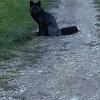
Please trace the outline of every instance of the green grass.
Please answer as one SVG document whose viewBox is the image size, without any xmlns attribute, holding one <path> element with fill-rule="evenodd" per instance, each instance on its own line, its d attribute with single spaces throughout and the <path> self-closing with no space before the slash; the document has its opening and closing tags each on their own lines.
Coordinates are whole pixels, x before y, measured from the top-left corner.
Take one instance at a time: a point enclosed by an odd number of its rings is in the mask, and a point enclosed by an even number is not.
<svg viewBox="0 0 100 100">
<path fill-rule="evenodd" d="M 18 46 L 18 44 L 23 43 L 28 40 L 32 39 L 33 37 L 33 32 L 37 25 L 35 23 L 30 15 L 29 10 L 29 0 L 0 0 L 0 61 L 4 59 L 9 59 L 9 57 L 13 56 L 12 51 L 12 50 Z M 42 0 L 42 6 L 45 7 L 48 5 L 49 0 Z M 37 1 L 39 0 L 34 0 Z"/>
</svg>

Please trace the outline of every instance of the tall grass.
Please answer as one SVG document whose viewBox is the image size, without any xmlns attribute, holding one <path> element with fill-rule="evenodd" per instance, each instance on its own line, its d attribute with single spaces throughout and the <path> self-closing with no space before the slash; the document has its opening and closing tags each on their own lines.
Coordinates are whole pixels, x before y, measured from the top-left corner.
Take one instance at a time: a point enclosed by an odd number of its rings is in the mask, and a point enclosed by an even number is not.
<svg viewBox="0 0 100 100">
<path fill-rule="evenodd" d="M 31 16 L 30 17 L 29 8 L 29 0 L 0 0 L 0 60 L 4 59 L 8 59 L 9 57 L 10 56 L 11 56 L 13 48 L 16 48 L 16 44 L 22 43 L 26 41 L 26 40 L 30 40 L 33 36 L 33 31 L 36 27 L 36 25 L 33 20 Z M 48 3 L 49 0 L 42 0 L 42 3 L 44 7 L 46 7 Z M 39 0 L 34 0 L 37 1 Z"/>
</svg>

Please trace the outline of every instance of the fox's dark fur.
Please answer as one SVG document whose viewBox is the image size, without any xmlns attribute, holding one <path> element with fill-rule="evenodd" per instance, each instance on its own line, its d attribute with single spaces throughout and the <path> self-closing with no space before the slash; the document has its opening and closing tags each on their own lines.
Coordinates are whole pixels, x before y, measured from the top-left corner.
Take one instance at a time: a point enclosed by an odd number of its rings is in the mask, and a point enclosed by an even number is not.
<svg viewBox="0 0 100 100">
<path fill-rule="evenodd" d="M 49 13 L 45 11 L 41 8 L 41 2 L 39 1 L 36 3 L 35 3 L 32 1 L 30 1 L 30 11 L 31 15 L 36 22 L 38 23 L 39 27 L 39 31 L 37 35 L 39 36 L 43 35 L 44 36 L 57 36 L 64 35 L 68 35 L 78 32 L 78 28 L 75 26 L 73 26 L 65 28 L 59 29 L 59 28 L 55 19 L 54 16 L 53 16 Z"/>
</svg>

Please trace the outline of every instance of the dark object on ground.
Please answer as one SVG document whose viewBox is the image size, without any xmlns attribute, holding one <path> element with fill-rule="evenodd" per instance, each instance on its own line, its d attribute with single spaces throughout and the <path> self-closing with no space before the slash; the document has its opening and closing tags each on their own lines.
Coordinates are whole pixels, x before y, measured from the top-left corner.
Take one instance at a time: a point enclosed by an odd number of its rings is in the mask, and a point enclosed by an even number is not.
<svg viewBox="0 0 100 100">
<path fill-rule="evenodd" d="M 32 1 L 30 1 L 30 12 L 33 19 L 38 23 L 39 27 L 39 31 L 37 35 L 38 36 L 42 36 L 40 35 L 47 36 L 57 36 L 64 35 L 68 35 L 78 32 L 78 28 L 75 26 L 68 27 L 60 29 L 59 28 L 55 19 L 54 16 L 53 16 L 49 13 L 44 11 L 41 7 L 41 2 L 39 1 L 35 3 Z"/>
<path fill-rule="evenodd" d="M 79 31 L 77 27 L 78 26 L 70 26 L 72 27 L 68 27 L 60 29 L 62 34 L 64 35 L 68 35 L 73 34 Z"/>
</svg>

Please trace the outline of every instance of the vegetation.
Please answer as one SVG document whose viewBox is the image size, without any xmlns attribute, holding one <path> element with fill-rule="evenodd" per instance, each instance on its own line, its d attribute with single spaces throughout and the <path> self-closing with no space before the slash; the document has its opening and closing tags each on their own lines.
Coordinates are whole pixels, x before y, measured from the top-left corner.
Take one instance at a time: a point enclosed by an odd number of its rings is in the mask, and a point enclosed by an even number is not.
<svg viewBox="0 0 100 100">
<path fill-rule="evenodd" d="M 11 53 L 12 55 L 12 50 L 16 48 L 16 45 L 17 47 L 19 43 L 23 43 L 27 40 L 29 40 L 33 38 L 33 31 L 36 27 L 36 26 L 33 20 L 30 15 L 29 10 L 29 0 L 0 0 L 0 60 L 7 59 L 11 56 L 12 56 Z M 47 6 L 48 2 L 48 0 L 42 0 L 42 4 L 45 8 Z M 34 0 L 36 1 L 38 0 Z"/>
</svg>

